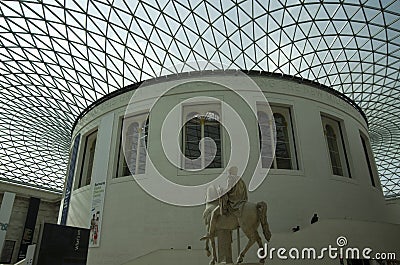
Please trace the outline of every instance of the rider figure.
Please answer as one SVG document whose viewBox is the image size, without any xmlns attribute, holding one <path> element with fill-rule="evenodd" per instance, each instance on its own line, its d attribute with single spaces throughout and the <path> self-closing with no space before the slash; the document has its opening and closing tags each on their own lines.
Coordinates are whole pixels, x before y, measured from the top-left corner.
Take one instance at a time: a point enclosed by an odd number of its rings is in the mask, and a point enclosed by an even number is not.
<svg viewBox="0 0 400 265">
<path fill-rule="evenodd" d="M 210 221 L 208 234 L 207 234 L 200 239 L 203 240 L 208 239 L 215 236 L 215 228 L 218 217 L 222 214 L 227 215 L 233 214 L 234 216 L 239 217 L 241 216 L 243 206 L 248 200 L 247 190 L 246 185 L 242 179 L 238 175 L 237 177 L 238 169 L 235 165 L 229 169 L 228 173 L 229 171 L 227 182 L 227 188 L 228 192 L 221 198 L 226 200 L 227 209 L 221 209 L 221 205 L 217 206 L 212 212 Z"/>
</svg>

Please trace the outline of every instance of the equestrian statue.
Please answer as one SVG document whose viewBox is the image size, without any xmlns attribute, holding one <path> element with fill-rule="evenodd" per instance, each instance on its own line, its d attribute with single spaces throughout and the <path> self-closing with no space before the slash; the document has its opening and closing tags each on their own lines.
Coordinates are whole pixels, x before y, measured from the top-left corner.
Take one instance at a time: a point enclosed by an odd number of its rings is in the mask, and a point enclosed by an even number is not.
<svg viewBox="0 0 400 265">
<path fill-rule="evenodd" d="M 221 230 L 233 231 L 239 227 L 248 239 L 248 243 L 240 253 L 237 259 L 237 263 L 242 263 L 245 255 L 252 245 L 256 242 L 261 249 L 263 247 L 262 242 L 257 230 L 260 224 L 265 238 L 269 242 L 271 234 L 267 220 L 267 204 L 263 201 L 256 203 L 248 202 L 247 187 L 243 180 L 237 175 L 238 171 L 237 167 L 234 166 L 229 169 L 227 183 L 227 187 L 225 190 L 217 189 L 213 186 L 209 186 L 207 190 L 207 199 L 206 208 L 203 214 L 203 218 L 207 228 L 207 234 L 200 239 L 206 241 L 206 250 L 208 256 L 213 255 L 210 264 L 212 265 L 217 262 L 217 257 L 215 243 L 216 231 Z M 218 194 L 218 198 L 210 202 L 211 198 L 216 198 L 215 194 Z M 210 253 L 209 245 L 210 241 L 213 249 Z M 224 244 L 231 244 L 231 242 L 221 242 Z M 259 261 L 263 263 L 264 259 Z"/>
</svg>

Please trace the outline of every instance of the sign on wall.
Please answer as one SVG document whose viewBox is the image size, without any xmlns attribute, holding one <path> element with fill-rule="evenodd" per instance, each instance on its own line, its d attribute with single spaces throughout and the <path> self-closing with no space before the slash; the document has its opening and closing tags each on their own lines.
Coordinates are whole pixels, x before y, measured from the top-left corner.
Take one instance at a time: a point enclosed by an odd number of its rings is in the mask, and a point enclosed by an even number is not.
<svg viewBox="0 0 400 265">
<path fill-rule="evenodd" d="M 72 187 L 74 176 L 75 169 L 77 158 L 78 150 L 80 139 L 80 134 L 78 134 L 75 139 L 71 155 L 71 157 L 68 174 L 66 182 L 66 189 L 64 197 L 62 213 L 60 224 L 64 225 L 66 224 L 69 207 L 69 204 L 71 195 Z"/>
<path fill-rule="evenodd" d="M 92 201 L 90 217 L 91 217 L 90 222 L 90 230 L 89 247 L 99 247 L 100 243 L 101 227 L 103 213 L 106 182 L 102 181 L 103 182 L 98 182 L 94 183 L 93 191 L 92 196 Z"/>
</svg>

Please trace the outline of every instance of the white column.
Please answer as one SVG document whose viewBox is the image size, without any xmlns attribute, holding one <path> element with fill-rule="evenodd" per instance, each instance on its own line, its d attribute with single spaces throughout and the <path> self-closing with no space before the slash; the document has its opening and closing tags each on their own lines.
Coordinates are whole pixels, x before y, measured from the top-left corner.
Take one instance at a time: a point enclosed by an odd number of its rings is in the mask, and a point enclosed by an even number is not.
<svg viewBox="0 0 400 265">
<path fill-rule="evenodd" d="M 108 173 L 108 165 L 110 158 L 111 141 L 113 128 L 114 114 L 110 113 L 102 118 L 99 126 L 93 168 L 91 184 L 91 207 L 90 218 L 88 222 L 91 229 L 89 244 L 89 247 L 100 247 L 101 228 L 103 213 L 105 192 L 106 190 L 106 181 Z M 95 220 L 91 221 L 94 215 Z"/>
</svg>

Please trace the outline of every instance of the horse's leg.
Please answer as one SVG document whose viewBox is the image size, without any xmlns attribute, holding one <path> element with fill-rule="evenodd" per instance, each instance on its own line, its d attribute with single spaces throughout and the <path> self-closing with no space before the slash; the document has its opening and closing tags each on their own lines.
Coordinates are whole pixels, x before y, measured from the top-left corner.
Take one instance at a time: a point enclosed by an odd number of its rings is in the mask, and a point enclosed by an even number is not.
<svg viewBox="0 0 400 265">
<path fill-rule="evenodd" d="M 271 237 L 271 233 L 267 219 L 267 204 L 264 202 L 262 201 L 257 203 L 257 212 L 258 218 L 261 224 L 264 236 L 268 242 L 270 241 Z"/>
<path fill-rule="evenodd" d="M 245 255 L 250 248 L 257 240 L 257 235 L 259 237 L 258 235 L 253 234 L 250 236 L 246 235 L 248 238 L 248 242 L 246 246 L 240 254 L 238 258 L 237 259 L 237 263 L 242 263 Z"/>
<path fill-rule="evenodd" d="M 205 249 L 206 251 L 207 257 L 210 257 L 211 253 L 209 249 L 209 243 L 210 239 L 206 239 L 205 245 Z M 206 226 L 206 231 L 208 232 L 209 229 L 209 225 Z"/>
<path fill-rule="evenodd" d="M 207 239 L 205 244 L 206 244 L 205 250 L 206 250 L 207 257 L 209 257 L 211 254 L 209 247 L 209 243 L 210 239 Z"/>
<path fill-rule="evenodd" d="M 216 247 L 215 242 L 215 238 L 213 237 L 209 240 L 211 241 L 212 251 L 212 258 L 209 264 L 212 265 L 214 265 L 215 264 L 217 260 Z"/>
<path fill-rule="evenodd" d="M 258 236 L 258 231 L 257 233 L 257 243 L 259 247 L 260 248 L 258 249 L 263 248 L 262 241 L 259 235 Z M 260 263 L 263 263 L 261 264 L 265 263 L 265 257 L 264 259 L 260 259 Z M 262 252 L 262 255 L 264 255 L 264 252 Z"/>
</svg>

